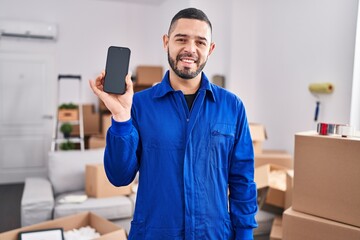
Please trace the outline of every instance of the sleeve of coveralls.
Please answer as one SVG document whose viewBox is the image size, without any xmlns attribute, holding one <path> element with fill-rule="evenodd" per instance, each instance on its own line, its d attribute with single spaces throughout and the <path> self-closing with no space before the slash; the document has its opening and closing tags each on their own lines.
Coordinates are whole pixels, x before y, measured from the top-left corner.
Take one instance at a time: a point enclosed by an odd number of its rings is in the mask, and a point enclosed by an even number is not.
<svg viewBox="0 0 360 240">
<path fill-rule="evenodd" d="M 240 120 L 239 127 L 239 132 L 237 137 L 232 155 L 229 174 L 229 188 L 230 194 L 229 199 L 231 220 L 236 234 L 236 240 L 253 240 L 253 228 L 257 228 L 257 224 L 255 217 L 257 210 L 257 192 L 256 185 L 254 181 L 254 157 L 252 141 L 245 113 L 245 110 L 242 110 L 238 119 Z"/>
<path fill-rule="evenodd" d="M 136 129 L 133 125 L 131 120 L 124 122 L 117 122 L 112 118 L 112 124 L 107 133 L 106 138 L 106 144 L 104 156 L 104 163 L 105 171 L 109 180 L 113 185 L 118 186 L 123 186 L 127 185 L 131 183 L 135 177 L 138 170 L 138 163 L 136 153 L 137 148 L 139 140 L 138 133 Z"/>
</svg>

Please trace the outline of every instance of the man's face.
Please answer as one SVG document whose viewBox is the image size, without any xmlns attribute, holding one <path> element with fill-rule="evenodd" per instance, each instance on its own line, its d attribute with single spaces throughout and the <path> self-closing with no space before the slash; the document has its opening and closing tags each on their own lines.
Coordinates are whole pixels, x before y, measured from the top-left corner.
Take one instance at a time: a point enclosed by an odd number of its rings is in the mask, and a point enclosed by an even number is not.
<svg viewBox="0 0 360 240">
<path fill-rule="evenodd" d="M 211 41 L 211 29 L 207 23 L 203 21 L 192 19 L 179 19 L 173 26 L 169 36 L 165 35 L 164 38 L 164 47 L 167 49 L 168 59 L 170 66 L 177 76 L 184 79 L 194 79 L 203 69 L 209 56 L 214 49 L 214 45 Z"/>
</svg>

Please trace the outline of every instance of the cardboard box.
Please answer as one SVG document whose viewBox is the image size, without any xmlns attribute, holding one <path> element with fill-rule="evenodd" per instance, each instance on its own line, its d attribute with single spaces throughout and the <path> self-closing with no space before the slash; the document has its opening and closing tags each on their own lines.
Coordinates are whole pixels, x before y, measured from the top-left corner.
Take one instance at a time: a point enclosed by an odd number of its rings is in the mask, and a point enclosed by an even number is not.
<svg viewBox="0 0 360 240">
<path fill-rule="evenodd" d="M 58 120 L 61 121 L 76 121 L 80 118 L 79 117 L 78 109 L 59 109 L 58 112 Z"/>
<path fill-rule="evenodd" d="M 276 213 L 281 214 L 284 208 L 285 202 L 286 180 L 286 168 L 279 166 L 271 164 L 268 164 L 255 168 L 255 172 L 254 179 L 257 185 L 257 189 L 261 191 L 259 195 L 260 199 L 259 208 Z"/>
<path fill-rule="evenodd" d="M 273 221 L 273 222 L 270 234 L 270 240 L 282 240 L 282 217 L 280 216 L 276 216 Z"/>
<path fill-rule="evenodd" d="M 285 167 L 291 169 L 293 168 L 293 156 L 285 151 L 277 150 L 263 150 L 262 153 L 259 153 L 255 155 L 255 167 L 258 167 L 267 164 L 274 164 Z"/>
<path fill-rule="evenodd" d="M 287 209 L 292 206 L 292 202 L 293 188 L 294 170 L 287 170 L 286 173 L 286 187 L 285 198 L 285 202 L 284 209 Z"/>
<path fill-rule="evenodd" d="M 126 231 L 115 224 L 97 215 L 90 212 L 84 212 L 78 214 L 56 219 L 49 221 L 13 230 L 6 232 L 0 234 L 0 240 L 17 240 L 19 232 L 40 230 L 54 228 L 62 228 L 66 231 L 77 229 L 84 227 L 89 226 L 95 229 L 101 234 L 101 237 L 95 239 L 98 240 L 127 240 Z"/>
<path fill-rule="evenodd" d="M 294 187 L 293 190 L 293 209 L 302 212 L 360 227 L 360 142 L 360 138 L 343 138 L 339 136 L 321 136 L 314 132 L 303 132 L 295 135 Z"/>
<path fill-rule="evenodd" d="M 102 112 L 100 113 L 105 112 L 110 113 L 110 112 L 105 105 L 101 99 L 99 97 L 98 102 L 99 108 L 99 112 Z"/>
<path fill-rule="evenodd" d="M 163 77 L 163 67 L 161 66 L 138 66 L 136 70 L 136 79 L 135 84 L 138 85 L 152 85 L 157 82 L 161 82 L 161 81 Z"/>
<path fill-rule="evenodd" d="M 139 85 L 135 83 L 133 86 L 134 93 L 144 90 L 153 86 L 155 84 L 151 85 Z"/>
<path fill-rule="evenodd" d="M 87 164 L 85 174 L 85 186 L 86 194 L 91 197 L 99 198 L 115 196 L 124 195 L 128 195 L 132 194 L 132 183 L 126 186 L 120 187 L 116 187 L 111 184 L 108 179 L 105 172 L 104 165 L 102 164 Z"/>
<path fill-rule="evenodd" d="M 267 138 L 267 136 L 265 128 L 263 125 L 255 123 L 249 123 L 250 132 L 252 139 L 254 151 L 254 155 L 261 154 L 263 150 L 263 143 Z"/>
<path fill-rule="evenodd" d="M 109 114 L 102 114 L 101 121 L 102 126 L 101 129 L 102 135 L 105 139 L 106 137 L 107 131 L 108 129 L 111 125 L 111 116 L 113 115 Z"/>
<path fill-rule="evenodd" d="M 100 118 L 99 114 L 95 110 L 95 106 L 92 104 L 83 104 L 83 115 L 84 131 L 84 135 L 95 135 L 100 133 Z M 79 129 L 79 125 L 74 125 L 73 128 L 71 135 L 76 136 L 80 135 Z"/>
<path fill-rule="evenodd" d="M 101 135 L 94 135 L 89 138 L 88 147 L 89 149 L 104 148 L 106 145 L 106 139 Z"/>
<path fill-rule="evenodd" d="M 214 83 L 214 84 L 223 88 L 225 88 L 225 76 L 221 75 L 214 75 L 212 78 L 212 83 Z"/>
<path fill-rule="evenodd" d="M 360 228 L 325 219 L 302 213 L 294 211 L 291 207 L 284 212 L 282 224 L 283 228 L 283 240 L 338 240 L 342 239 L 351 240 L 356 240 L 360 239 Z"/>
</svg>

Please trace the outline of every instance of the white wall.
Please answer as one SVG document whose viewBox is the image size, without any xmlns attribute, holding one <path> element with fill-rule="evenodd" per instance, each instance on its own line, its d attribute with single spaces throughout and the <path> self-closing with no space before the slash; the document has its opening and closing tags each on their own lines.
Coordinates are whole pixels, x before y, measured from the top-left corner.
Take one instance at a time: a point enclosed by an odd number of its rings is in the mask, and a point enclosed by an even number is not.
<svg viewBox="0 0 360 240">
<path fill-rule="evenodd" d="M 300 1 L 268 0 L 239 1 L 233 0 L 233 7 L 232 49 L 230 74 L 231 82 L 231 89 L 243 97 L 249 111 L 249 120 L 262 123 L 266 126 L 269 138 L 265 144 L 265 148 L 285 149 L 293 152 L 294 134 L 300 131 L 316 129 L 316 124 L 313 119 L 314 115 L 316 98 L 308 92 L 308 83 L 319 82 L 331 82 L 336 86 L 333 94 L 326 96 L 320 96 L 321 106 L 319 118 L 319 122 L 344 123 L 349 123 L 352 74 L 358 0 L 345 1 L 339 0 L 319 0 L 315 1 L 307 0 Z"/>
<path fill-rule="evenodd" d="M 54 55 L 57 73 L 80 73 L 85 81 L 83 88 L 85 93 L 84 101 L 96 101 L 87 84 L 87 80 L 96 76 L 105 66 L 106 49 L 110 44 L 128 46 L 132 49 L 131 68 L 134 74 L 135 67 L 140 64 L 160 64 L 167 68 L 167 58 L 162 46 L 162 35 L 166 33 L 172 16 L 180 9 L 191 6 L 203 9 L 212 21 L 214 30 L 213 35 L 217 45 L 214 54 L 210 57 L 205 70 L 210 79 L 214 74 L 225 74 L 228 89 L 241 97 L 246 105 L 249 121 L 262 123 L 266 126 L 269 138 L 265 144 L 266 148 L 284 149 L 293 152 L 294 134 L 299 131 L 315 129 L 316 124 L 313 120 L 316 99 L 307 91 L 308 83 L 328 81 L 336 86 L 333 94 L 321 97 L 322 103 L 319 121 L 349 123 L 351 88 L 357 9 L 358 0 L 305 0 L 299 1 L 277 0 L 190 0 L 184 1 L 168 0 L 159 6 L 125 3 L 120 1 L 92 0 L 63 1 L 49 0 L 0 0 L 0 18 L 10 19 L 37 20 L 58 23 L 60 32 L 58 42 L 42 44 L 42 48 L 36 44 L 24 43 L 21 48 L 31 51 L 47 51 Z M 0 40 L 0 51 L 6 49 L 18 49 L 19 43 Z"/>
<path fill-rule="evenodd" d="M 81 74 L 83 78 L 84 102 L 95 102 L 96 100 L 88 86 L 87 80 L 95 77 L 105 66 L 107 47 L 111 45 L 129 46 L 132 50 L 130 70 L 135 74 L 135 67 L 140 64 L 149 64 L 158 65 L 163 63 L 163 56 L 161 38 L 157 33 L 161 20 L 161 11 L 157 6 L 125 3 L 115 1 L 83 0 L 72 1 L 68 0 L 59 1 L 51 0 L 0 0 L 0 19 L 15 19 L 56 23 L 59 28 L 59 39 L 53 43 L 45 42 L 39 43 L 34 41 L 26 43 L 28 47 L 25 51 L 38 51 L 31 48 L 41 44 L 40 51 L 47 51 L 54 55 L 57 73 L 76 74 Z M 0 39 L 0 50 L 4 51 L 10 48 L 16 50 L 25 44 L 20 41 Z"/>
<path fill-rule="evenodd" d="M 213 41 L 215 44 L 215 50 L 209 58 L 206 66 L 204 69 L 204 71 L 210 80 L 215 75 L 219 74 L 225 76 L 225 86 L 229 81 L 228 77 L 229 67 L 230 45 L 230 40 L 229 36 L 231 31 L 231 14 L 229 14 L 231 11 L 232 0 L 192 0 L 188 6 L 198 8 L 204 11 L 210 20 L 212 24 L 213 32 Z"/>
<path fill-rule="evenodd" d="M 189 6 L 189 0 L 178 1 L 176 0 L 166 0 L 159 6 L 160 12 L 158 13 L 159 15 L 159 22 L 153 32 L 149 33 L 156 36 L 157 40 L 157 44 L 161 44 L 161 51 L 156 52 L 162 59 L 162 65 L 164 66 L 164 70 L 167 70 L 168 66 L 168 62 L 167 55 L 166 51 L 163 49 L 162 40 L 163 35 L 168 33 L 168 31 L 172 17 L 180 10 Z"/>
</svg>

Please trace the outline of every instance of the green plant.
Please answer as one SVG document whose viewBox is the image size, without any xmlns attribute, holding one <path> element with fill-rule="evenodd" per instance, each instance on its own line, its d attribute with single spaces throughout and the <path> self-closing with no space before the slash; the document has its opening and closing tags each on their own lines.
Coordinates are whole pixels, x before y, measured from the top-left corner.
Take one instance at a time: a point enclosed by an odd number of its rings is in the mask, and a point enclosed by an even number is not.
<svg viewBox="0 0 360 240">
<path fill-rule="evenodd" d="M 70 141 L 67 141 L 60 144 L 60 149 L 63 150 L 71 150 L 75 149 L 75 143 L 74 143 Z"/>
<path fill-rule="evenodd" d="M 70 102 L 71 103 L 64 103 L 62 104 L 57 108 L 62 109 L 77 109 L 78 107 L 79 106 L 75 104 Z"/>
<path fill-rule="evenodd" d="M 63 123 L 60 128 L 60 130 L 64 135 L 65 138 L 71 137 L 70 136 L 71 131 L 72 133 L 73 127 L 70 123 Z"/>
</svg>

